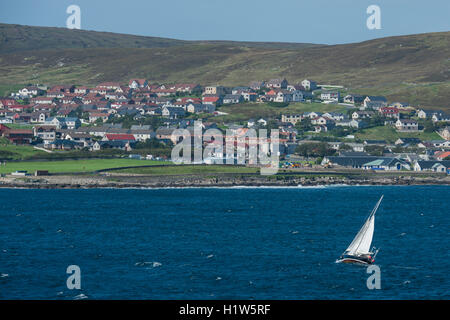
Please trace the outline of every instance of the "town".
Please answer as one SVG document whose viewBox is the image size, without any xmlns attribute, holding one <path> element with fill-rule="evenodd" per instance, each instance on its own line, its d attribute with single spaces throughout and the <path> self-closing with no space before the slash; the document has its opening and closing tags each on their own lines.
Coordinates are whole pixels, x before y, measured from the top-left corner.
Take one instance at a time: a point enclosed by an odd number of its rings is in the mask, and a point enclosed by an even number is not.
<svg viewBox="0 0 450 320">
<path fill-rule="evenodd" d="M 29 147 L 49 154 L 62 155 L 68 152 L 73 156 L 77 152 L 100 158 L 104 155 L 115 155 L 137 159 L 150 159 L 170 160 L 170 150 L 178 141 L 171 133 L 176 129 L 193 130 L 194 121 L 202 120 L 202 130 L 213 128 L 223 131 L 230 130 L 237 136 L 243 135 L 249 128 L 279 130 L 279 146 L 280 168 L 295 168 L 317 167 L 326 168 L 347 168 L 377 171 L 431 171 L 450 175 L 450 115 L 442 111 L 426 109 L 400 102 L 390 101 L 384 96 L 353 94 L 343 87 L 336 85 L 322 85 L 307 79 L 293 85 L 285 79 L 277 79 L 254 81 L 246 86 L 228 87 L 216 85 L 204 86 L 189 83 L 177 84 L 153 84 L 145 79 L 130 79 L 127 85 L 115 82 L 105 82 L 93 87 L 73 85 L 59 85 L 48 87 L 44 85 L 28 85 L 0 100 L 0 133 L 3 146 Z M 0 157 L 1 161 L 14 160 L 14 149 L 3 150 L 0 146 Z M 212 154 L 207 163 L 215 163 L 224 155 Z"/>
</svg>

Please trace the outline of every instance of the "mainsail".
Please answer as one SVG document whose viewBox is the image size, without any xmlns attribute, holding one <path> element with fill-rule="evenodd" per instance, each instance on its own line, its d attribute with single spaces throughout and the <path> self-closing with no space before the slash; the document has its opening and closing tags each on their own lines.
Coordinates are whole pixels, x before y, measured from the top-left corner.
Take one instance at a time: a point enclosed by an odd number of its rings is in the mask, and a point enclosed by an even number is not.
<svg viewBox="0 0 450 320">
<path fill-rule="evenodd" d="M 350 245 L 344 253 L 351 255 L 356 255 L 369 254 L 374 232 L 375 214 L 384 196 L 381 196 L 380 200 L 379 200 L 366 221 L 359 231 L 358 233 Z"/>
</svg>

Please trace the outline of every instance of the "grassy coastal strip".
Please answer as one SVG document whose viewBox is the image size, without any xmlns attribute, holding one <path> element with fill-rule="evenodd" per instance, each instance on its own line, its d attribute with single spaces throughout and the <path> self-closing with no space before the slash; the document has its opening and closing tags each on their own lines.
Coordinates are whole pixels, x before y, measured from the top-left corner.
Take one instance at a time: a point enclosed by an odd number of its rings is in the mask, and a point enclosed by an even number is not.
<svg viewBox="0 0 450 320">
<path fill-rule="evenodd" d="M 132 168 L 115 170 L 110 173 L 132 174 L 149 175 L 197 175 L 228 173 L 230 174 L 234 173 L 236 174 L 253 173 L 259 173 L 259 168 L 255 168 L 242 166 L 226 165 L 170 165 L 172 166 L 158 167 L 154 167 Z"/>
<path fill-rule="evenodd" d="M 29 173 L 33 173 L 37 170 L 45 170 L 51 173 L 63 173 L 86 172 L 92 172 L 105 169 L 134 166 L 155 165 L 161 165 L 170 164 L 170 162 L 165 161 L 143 160 L 126 159 L 122 158 L 123 159 L 84 159 L 76 160 L 54 161 L 32 161 L 10 162 L 6 162 L 6 165 L 0 165 L 0 174 L 8 174 L 17 171 L 25 170 Z"/>
</svg>

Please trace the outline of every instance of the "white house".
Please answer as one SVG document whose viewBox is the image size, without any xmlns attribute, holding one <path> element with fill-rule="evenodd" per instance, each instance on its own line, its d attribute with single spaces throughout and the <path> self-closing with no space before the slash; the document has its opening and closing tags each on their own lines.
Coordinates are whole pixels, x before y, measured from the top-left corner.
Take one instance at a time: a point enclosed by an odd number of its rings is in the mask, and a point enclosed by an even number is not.
<svg viewBox="0 0 450 320">
<path fill-rule="evenodd" d="M 311 91 L 317 89 L 317 83 L 311 80 L 306 79 L 302 81 L 301 84 L 305 89 Z"/>
</svg>

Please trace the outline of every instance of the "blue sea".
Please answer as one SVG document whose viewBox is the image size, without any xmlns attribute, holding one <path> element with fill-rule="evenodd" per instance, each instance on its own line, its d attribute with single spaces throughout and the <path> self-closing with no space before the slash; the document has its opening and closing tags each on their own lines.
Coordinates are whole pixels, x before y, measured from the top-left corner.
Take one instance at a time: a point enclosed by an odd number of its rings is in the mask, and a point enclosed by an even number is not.
<svg viewBox="0 0 450 320">
<path fill-rule="evenodd" d="M 449 252 L 450 208 L 450 186 L 339 186 L 335 187 L 260 188 L 112 189 L 66 190 L 38 190 L 0 189 L 0 299 L 450 299 L 450 257 Z M 366 284 L 369 275 L 365 266 L 338 264 L 334 262 L 347 247 L 382 194 L 384 199 L 377 213 L 373 245 L 381 249 L 375 262 L 380 269 L 381 289 L 369 290 Z M 67 289 L 67 268 L 76 264 L 81 270 L 81 289 Z"/>
</svg>

